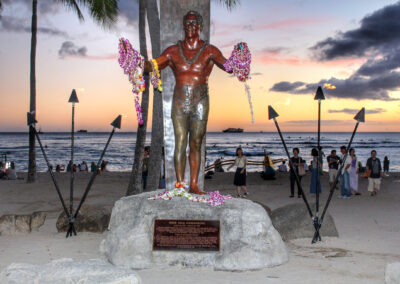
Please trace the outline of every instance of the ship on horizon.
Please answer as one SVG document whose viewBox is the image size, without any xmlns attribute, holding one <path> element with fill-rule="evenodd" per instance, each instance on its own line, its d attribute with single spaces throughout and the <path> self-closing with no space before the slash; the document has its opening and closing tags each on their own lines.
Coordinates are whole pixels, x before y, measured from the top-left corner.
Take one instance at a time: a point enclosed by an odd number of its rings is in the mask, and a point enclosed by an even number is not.
<svg viewBox="0 0 400 284">
<path fill-rule="evenodd" d="M 224 130 L 221 132 L 228 133 L 243 133 L 244 130 L 241 128 L 228 128 Z"/>
</svg>

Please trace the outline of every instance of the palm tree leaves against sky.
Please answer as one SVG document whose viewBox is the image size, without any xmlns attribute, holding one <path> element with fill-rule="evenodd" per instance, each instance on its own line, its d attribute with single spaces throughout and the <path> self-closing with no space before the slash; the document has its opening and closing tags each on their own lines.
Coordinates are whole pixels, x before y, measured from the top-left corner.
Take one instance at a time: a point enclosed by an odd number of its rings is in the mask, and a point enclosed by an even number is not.
<svg viewBox="0 0 400 284">
<path fill-rule="evenodd" d="M 98 23 L 104 27 L 110 27 L 115 23 L 118 13 L 118 0 L 53 0 L 59 2 L 69 9 L 76 13 L 80 21 L 84 21 L 84 17 L 80 8 L 87 8 L 92 18 Z M 36 109 L 36 56 L 37 34 L 37 8 L 38 0 L 32 0 L 32 14 L 31 37 L 30 74 L 30 111 L 35 117 Z M 27 182 L 34 182 L 36 179 L 36 163 L 35 142 L 35 138 L 33 129 L 30 125 L 29 132 L 29 152 L 28 173 Z M 0 0 L 0 12 L 2 7 L 2 1 Z"/>
</svg>

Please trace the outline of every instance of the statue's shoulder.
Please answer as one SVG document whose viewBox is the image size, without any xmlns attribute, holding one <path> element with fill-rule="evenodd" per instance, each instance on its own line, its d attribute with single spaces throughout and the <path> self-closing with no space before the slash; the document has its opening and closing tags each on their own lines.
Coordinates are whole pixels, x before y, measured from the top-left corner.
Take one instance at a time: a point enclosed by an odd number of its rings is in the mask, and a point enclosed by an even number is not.
<svg viewBox="0 0 400 284">
<path fill-rule="evenodd" d="M 170 55 L 177 52 L 178 50 L 178 45 L 176 44 L 174 45 L 172 45 L 166 48 L 163 52 L 164 55 Z"/>
</svg>

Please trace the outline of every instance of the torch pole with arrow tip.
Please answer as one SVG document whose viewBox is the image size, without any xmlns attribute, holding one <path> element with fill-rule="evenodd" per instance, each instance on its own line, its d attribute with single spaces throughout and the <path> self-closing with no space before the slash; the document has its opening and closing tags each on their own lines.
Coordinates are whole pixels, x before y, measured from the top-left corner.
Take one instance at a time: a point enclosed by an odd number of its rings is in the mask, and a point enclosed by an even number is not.
<svg viewBox="0 0 400 284">
<path fill-rule="evenodd" d="M 330 193 L 321 216 L 318 223 L 318 229 L 320 229 L 323 223 L 324 218 L 331 201 L 334 191 L 339 179 L 341 173 L 344 167 L 347 156 L 357 130 L 360 123 L 364 123 L 365 121 L 365 108 L 362 108 L 356 115 L 354 118 L 357 122 L 354 129 L 351 137 L 347 146 L 345 155 L 344 155 L 342 164 L 339 168 L 338 173 L 331 188 L 330 189 Z M 313 242 L 317 241 L 318 236 L 316 231 L 313 238 Z"/>
<path fill-rule="evenodd" d="M 66 238 L 67 237 L 72 236 L 72 233 L 77 234 L 73 225 L 74 221 L 73 214 L 73 202 L 74 180 L 74 171 L 73 167 L 74 161 L 74 126 L 75 120 L 74 122 L 75 110 L 75 103 L 79 103 L 79 102 L 75 89 L 73 89 L 70 97 L 68 102 L 72 103 L 72 115 L 71 136 L 71 159 L 70 163 L 71 167 L 70 176 L 70 205 L 69 224 L 70 228 L 67 232 Z"/>
<path fill-rule="evenodd" d="M 294 168 L 291 161 L 289 152 L 282 134 L 277 121 L 275 118 L 279 116 L 277 112 L 269 105 L 268 108 L 268 112 L 269 120 L 273 119 L 279 135 L 281 139 L 283 145 L 287 156 L 288 157 L 289 165 L 290 169 L 293 171 L 298 188 L 300 189 L 303 200 L 305 203 L 309 214 L 313 221 L 314 229 L 315 227 L 317 237 L 319 237 L 319 230 L 318 223 L 315 223 L 313 213 L 308 202 L 306 197 L 304 193 L 298 176 L 297 173 Z"/>
<path fill-rule="evenodd" d="M 57 182 L 51 168 L 51 166 L 48 159 L 42 144 L 40 137 L 37 132 L 35 126 L 36 121 L 32 113 L 27 113 L 27 123 L 29 127 L 32 127 L 34 133 L 38 141 L 41 150 L 45 160 L 48 168 L 48 172 L 49 172 L 57 192 L 62 205 L 68 219 L 70 215 L 66 206 L 61 192 Z"/>
<path fill-rule="evenodd" d="M 120 129 L 121 127 L 121 120 L 122 116 L 120 114 L 111 124 L 113 127 L 107 142 L 96 165 L 96 169 L 92 174 L 81 200 L 73 216 L 72 220 L 75 221 L 78 215 L 79 211 L 85 200 L 98 173 L 98 170 L 101 164 L 103 158 L 110 142 L 112 138 L 116 128 Z M 72 234 L 73 227 L 73 223 L 74 222 L 70 223 L 67 235 L 70 233 Z"/>
<path fill-rule="evenodd" d="M 316 211 L 314 219 L 314 223 L 320 224 L 319 223 L 319 196 L 320 192 L 319 191 L 321 187 L 321 174 L 320 170 L 322 158 L 322 153 L 320 144 L 321 122 L 321 100 L 325 100 L 325 96 L 320 85 L 317 90 L 315 95 L 314 100 L 318 100 L 318 122 L 317 141 L 318 157 L 317 164 L 317 168 L 316 195 Z M 321 238 L 319 234 L 318 236 L 318 240 L 321 241 Z M 313 242 L 314 243 L 315 242 L 315 238 L 314 237 Z"/>
</svg>

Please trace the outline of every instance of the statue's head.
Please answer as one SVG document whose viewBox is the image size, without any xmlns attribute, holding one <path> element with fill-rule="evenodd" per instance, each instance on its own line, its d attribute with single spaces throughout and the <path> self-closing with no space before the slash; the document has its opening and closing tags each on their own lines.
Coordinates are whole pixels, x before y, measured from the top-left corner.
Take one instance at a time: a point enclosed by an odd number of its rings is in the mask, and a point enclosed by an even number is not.
<svg viewBox="0 0 400 284">
<path fill-rule="evenodd" d="M 183 19 L 183 24 L 185 32 L 185 36 L 190 38 L 193 37 L 200 36 L 200 33 L 203 27 L 203 19 L 201 15 L 197 12 L 195 11 L 190 11 L 188 12 L 187 12 Z"/>
</svg>

